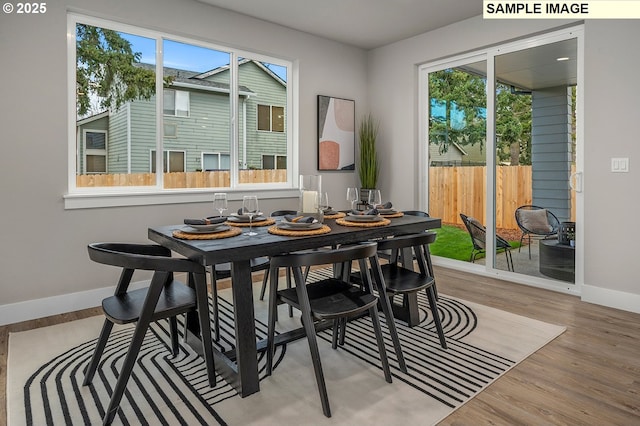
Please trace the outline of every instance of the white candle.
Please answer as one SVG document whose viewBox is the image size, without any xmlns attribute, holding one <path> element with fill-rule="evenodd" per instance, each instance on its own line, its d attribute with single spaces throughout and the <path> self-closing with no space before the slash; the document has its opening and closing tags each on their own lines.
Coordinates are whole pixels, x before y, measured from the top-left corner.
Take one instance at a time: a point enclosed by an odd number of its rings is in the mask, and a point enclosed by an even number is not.
<svg viewBox="0 0 640 426">
<path fill-rule="evenodd" d="M 302 213 L 317 213 L 317 205 L 318 191 L 302 191 Z"/>
</svg>

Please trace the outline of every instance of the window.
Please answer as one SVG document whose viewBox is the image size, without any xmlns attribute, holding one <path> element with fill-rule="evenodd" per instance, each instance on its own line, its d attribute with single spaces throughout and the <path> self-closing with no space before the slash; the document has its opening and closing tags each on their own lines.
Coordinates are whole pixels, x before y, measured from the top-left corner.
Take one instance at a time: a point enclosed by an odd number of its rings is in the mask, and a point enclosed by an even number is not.
<svg viewBox="0 0 640 426">
<path fill-rule="evenodd" d="M 284 108 L 275 106 L 265 105 L 257 105 L 258 111 L 257 113 L 258 117 L 258 130 L 263 131 L 284 132 Z"/>
<path fill-rule="evenodd" d="M 287 157 L 283 155 L 263 155 L 262 158 L 263 169 L 286 169 L 286 165 Z"/>
<path fill-rule="evenodd" d="M 228 170 L 230 169 L 230 155 L 227 153 L 203 153 L 202 157 L 203 171 Z"/>
<path fill-rule="evenodd" d="M 185 202 L 200 189 L 206 194 L 210 188 L 240 189 L 268 187 L 286 191 L 297 185 L 292 173 L 297 169 L 297 159 L 288 157 L 294 149 L 293 121 L 285 116 L 295 109 L 291 62 L 258 54 L 91 17 L 69 13 L 68 29 L 77 36 L 69 39 L 69 86 L 75 95 L 69 106 L 69 133 L 77 136 L 69 140 L 69 155 L 76 155 L 76 161 L 70 161 L 69 180 L 69 199 L 78 194 L 83 197 L 106 192 L 135 197 L 140 191 L 161 193 L 166 189 L 190 189 L 183 192 Z M 179 182 L 164 173 L 183 172 L 188 176 Z M 203 179 L 196 174 L 207 170 L 222 175 Z M 280 153 L 264 162 L 262 156 L 265 151 Z M 281 170 L 277 174 L 258 172 L 264 168 Z M 90 133 L 88 125 L 103 132 Z M 154 152 L 163 152 L 163 159 L 157 159 Z M 113 201 L 127 205 L 125 197 Z M 105 56 L 114 60 L 101 62 Z M 117 180 L 109 174 L 118 174 Z"/>
<path fill-rule="evenodd" d="M 107 132 L 98 130 L 84 130 L 84 170 L 86 174 L 99 173 L 107 173 Z"/>
<path fill-rule="evenodd" d="M 174 172 L 185 172 L 185 151 L 175 151 L 165 150 L 163 156 L 163 172 L 167 173 Z M 153 174 L 156 170 L 156 151 L 152 150 L 150 156 L 151 160 L 150 165 L 150 169 Z"/>
<path fill-rule="evenodd" d="M 164 107 L 163 111 L 165 115 L 180 117 L 188 117 L 190 109 L 190 101 L 189 92 L 177 90 L 165 89 L 164 92 Z"/>
</svg>

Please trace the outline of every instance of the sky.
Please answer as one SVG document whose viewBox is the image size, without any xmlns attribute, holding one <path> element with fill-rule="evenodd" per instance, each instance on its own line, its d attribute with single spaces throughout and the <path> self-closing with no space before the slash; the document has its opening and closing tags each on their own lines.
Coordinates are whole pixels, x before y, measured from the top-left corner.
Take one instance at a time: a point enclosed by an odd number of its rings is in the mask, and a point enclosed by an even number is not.
<svg viewBox="0 0 640 426">
<path fill-rule="evenodd" d="M 208 71 L 229 64 L 229 53 L 206 48 L 168 40 L 164 40 L 163 45 L 163 54 L 164 66 L 191 71 L 200 72 Z M 155 40 L 125 33 L 118 33 L 124 38 L 130 42 L 134 52 L 140 52 L 142 55 L 140 61 L 141 63 L 155 64 Z M 285 81 L 286 81 L 286 69 L 281 66 L 265 63 L 265 65 Z"/>
</svg>

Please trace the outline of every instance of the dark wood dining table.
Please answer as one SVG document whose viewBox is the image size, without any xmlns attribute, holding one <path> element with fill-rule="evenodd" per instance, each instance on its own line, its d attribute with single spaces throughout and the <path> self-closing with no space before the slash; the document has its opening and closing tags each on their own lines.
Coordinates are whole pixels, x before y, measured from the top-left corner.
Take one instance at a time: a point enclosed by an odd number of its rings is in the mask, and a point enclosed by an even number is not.
<svg viewBox="0 0 640 426">
<path fill-rule="evenodd" d="M 325 220 L 325 224 L 331 228 L 331 232 L 319 235 L 303 236 L 282 236 L 268 233 L 268 226 L 252 228 L 258 234 L 254 236 L 240 235 L 234 237 L 209 240 L 194 240 L 180 239 L 173 236 L 173 230 L 181 229 L 184 225 L 175 225 L 152 227 L 148 229 L 148 238 L 153 241 L 205 266 L 222 263 L 231 262 L 232 291 L 236 337 L 235 353 L 230 356 L 214 349 L 216 361 L 215 367 L 219 374 L 244 397 L 259 391 L 258 362 L 258 344 L 256 340 L 252 282 L 250 260 L 257 257 L 269 256 L 301 250 L 355 243 L 403 234 L 416 233 L 442 226 L 440 219 L 406 215 L 402 217 L 390 219 L 390 224 L 377 227 L 363 227 L 341 226 L 333 220 Z M 187 317 L 187 328 L 190 332 L 188 338 L 194 339 L 200 335 L 196 318 Z"/>
</svg>

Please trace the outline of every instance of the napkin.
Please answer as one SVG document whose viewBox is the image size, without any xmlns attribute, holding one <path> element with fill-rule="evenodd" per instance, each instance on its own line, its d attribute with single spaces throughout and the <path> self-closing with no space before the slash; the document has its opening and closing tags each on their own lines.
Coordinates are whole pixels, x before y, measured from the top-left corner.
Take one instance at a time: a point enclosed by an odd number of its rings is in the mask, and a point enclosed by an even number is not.
<svg viewBox="0 0 640 426">
<path fill-rule="evenodd" d="M 312 216 L 302 217 L 294 215 L 285 215 L 284 217 L 287 221 L 291 222 L 300 223 L 312 223 L 316 219 Z"/>
<path fill-rule="evenodd" d="M 327 215 L 331 215 L 339 213 L 338 212 L 333 210 L 331 206 L 327 207 L 328 208 L 323 209 L 323 214 Z"/>
<path fill-rule="evenodd" d="M 207 217 L 209 218 L 201 219 L 184 219 L 184 224 L 189 225 L 211 225 L 225 222 L 227 218 L 221 217 Z"/>
<path fill-rule="evenodd" d="M 375 216 L 379 214 L 378 210 L 374 208 L 366 211 L 353 210 L 352 209 L 350 214 L 355 215 L 370 215 Z"/>
</svg>

